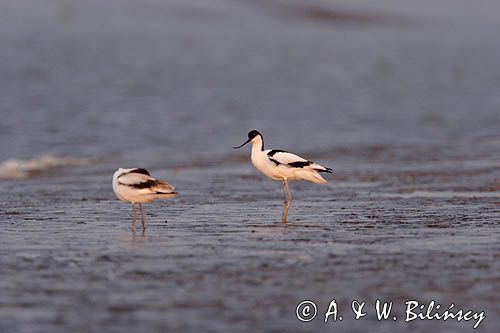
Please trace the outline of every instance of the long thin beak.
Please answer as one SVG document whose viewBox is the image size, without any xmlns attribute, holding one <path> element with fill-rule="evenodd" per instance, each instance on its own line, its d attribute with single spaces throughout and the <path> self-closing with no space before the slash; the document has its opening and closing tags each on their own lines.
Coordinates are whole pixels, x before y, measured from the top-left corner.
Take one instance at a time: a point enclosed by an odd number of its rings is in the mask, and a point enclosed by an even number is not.
<svg viewBox="0 0 500 333">
<path fill-rule="evenodd" d="M 242 147 L 251 141 L 251 139 L 249 139 L 246 141 L 241 145 L 237 147 L 233 147 L 233 149 L 238 149 Z"/>
</svg>

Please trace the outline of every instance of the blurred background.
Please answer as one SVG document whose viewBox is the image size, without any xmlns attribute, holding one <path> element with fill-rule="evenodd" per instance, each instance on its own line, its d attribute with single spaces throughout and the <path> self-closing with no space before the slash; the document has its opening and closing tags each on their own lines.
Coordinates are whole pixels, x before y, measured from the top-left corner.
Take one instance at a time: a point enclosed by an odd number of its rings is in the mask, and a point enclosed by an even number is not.
<svg viewBox="0 0 500 333">
<path fill-rule="evenodd" d="M 500 26 L 500 6 L 497 1 L 461 1 L 457 0 L 423 1 L 282 1 L 278 0 L 260 1 L 90 1 L 2 1 L 0 9 L 2 57 L 0 65 L 1 109 L 0 158 L 31 158 L 43 154 L 112 159 L 116 163 L 137 163 L 166 165 L 234 154 L 229 148 L 243 138 L 250 129 L 259 129 L 273 146 L 302 151 L 330 151 L 335 148 L 362 145 L 465 145 L 474 150 L 486 143 L 498 145 L 498 131 L 500 123 L 500 44 L 497 37 Z"/>
<path fill-rule="evenodd" d="M 302 325 L 294 317 L 294 305 L 304 298 L 318 299 L 324 306 L 334 297 L 348 305 L 351 298 L 430 298 L 490 312 L 484 331 L 498 332 L 499 325 L 500 115 L 500 2 L 493 0 L 190 0 L 0 1 L 0 221 L 2 225 L 0 301 L 1 331 L 175 331 L 324 331 L 321 320 Z M 280 186 L 263 178 L 251 167 L 247 150 L 233 151 L 253 128 L 263 133 L 268 148 L 291 150 L 335 169 L 328 188 L 296 183 L 291 191 L 296 197 L 289 214 L 293 221 L 290 229 L 273 228 L 281 213 L 282 193 Z M 138 240 L 130 234 L 131 207 L 117 201 L 111 190 L 111 174 L 119 167 L 144 167 L 179 187 L 179 198 L 147 208 L 150 236 Z M 379 323 L 371 319 L 338 324 L 338 329 L 352 332 L 369 330 L 470 331 L 471 323 Z"/>
</svg>

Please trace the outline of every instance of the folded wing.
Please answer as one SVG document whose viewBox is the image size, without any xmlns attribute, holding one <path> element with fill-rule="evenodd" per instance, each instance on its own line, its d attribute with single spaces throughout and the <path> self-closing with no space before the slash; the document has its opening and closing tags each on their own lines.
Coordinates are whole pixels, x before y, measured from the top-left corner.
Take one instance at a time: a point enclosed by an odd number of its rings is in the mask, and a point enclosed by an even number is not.
<svg viewBox="0 0 500 333">
<path fill-rule="evenodd" d="M 175 187 L 168 183 L 164 181 L 156 179 L 146 174 L 138 173 L 128 173 L 118 177 L 118 183 L 121 185 L 127 186 L 139 191 L 143 194 L 175 194 Z"/>
<path fill-rule="evenodd" d="M 305 159 L 299 156 L 285 151 L 279 150 L 272 150 L 267 153 L 269 159 L 278 165 L 285 165 L 294 168 L 304 168 L 309 167 L 319 172 L 326 172 L 331 173 L 332 171 L 330 168 L 324 167 L 314 162 Z"/>
</svg>

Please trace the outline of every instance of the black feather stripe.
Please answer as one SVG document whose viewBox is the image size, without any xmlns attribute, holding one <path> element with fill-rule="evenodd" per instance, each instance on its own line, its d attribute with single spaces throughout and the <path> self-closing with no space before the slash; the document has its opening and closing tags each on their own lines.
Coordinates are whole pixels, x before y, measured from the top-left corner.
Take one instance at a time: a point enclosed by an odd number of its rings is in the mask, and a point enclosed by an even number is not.
<svg viewBox="0 0 500 333">
<path fill-rule="evenodd" d="M 120 182 L 119 184 L 124 186 L 128 186 L 137 189 L 141 189 L 150 188 L 156 185 L 158 185 L 158 181 L 156 180 L 149 180 L 144 182 L 133 184 L 125 184 Z"/>
<path fill-rule="evenodd" d="M 275 158 L 269 157 L 270 161 L 274 162 L 277 166 L 281 164 L 281 163 L 274 159 Z"/>
<path fill-rule="evenodd" d="M 302 168 L 310 165 L 313 162 L 307 161 L 298 161 L 294 162 L 288 163 L 289 166 L 296 168 Z"/>
<path fill-rule="evenodd" d="M 267 155 L 271 157 L 275 155 L 277 153 L 287 153 L 286 151 L 282 150 L 272 150 L 268 152 Z"/>
<path fill-rule="evenodd" d="M 132 170 L 128 173 L 135 173 L 142 174 L 150 176 L 149 172 L 146 169 L 142 168 L 136 168 Z"/>
</svg>

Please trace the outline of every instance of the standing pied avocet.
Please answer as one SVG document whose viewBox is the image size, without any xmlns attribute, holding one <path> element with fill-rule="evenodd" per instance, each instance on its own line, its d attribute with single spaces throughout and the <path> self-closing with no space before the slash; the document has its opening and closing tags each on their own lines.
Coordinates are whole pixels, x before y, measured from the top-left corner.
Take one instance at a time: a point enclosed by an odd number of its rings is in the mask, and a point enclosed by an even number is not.
<svg viewBox="0 0 500 333">
<path fill-rule="evenodd" d="M 133 205 L 133 221 L 132 230 L 135 231 L 136 221 L 136 209 L 135 204 L 139 204 L 141 211 L 141 217 L 142 231 L 145 232 L 144 210 L 142 204 L 157 199 L 166 199 L 174 197 L 177 194 L 174 187 L 168 183 L 164 181 L 152 178 L 147 170 L 142 168 L 134 168 L 126 169 L 120 168 L 114 173 L 112 185 L 114 192 L 119 199 Z"/>
<path fill-rule="evenodd" d="M 266 176 L 274 180 L 282 180 L 286 199 L 285 198 L 284 207 L 282 217 L 282 223 L 286 223 L 287 213 L 292 199 L 290 191 L 288 187 L 288 181 L 295 180 L 304 180 L 320 184 L 324 184 L 328 182 L 318 173 L 323 172 L 332 173 L 332 169 L 325 167 L 296 155 L 282 150 L 264 150 L 264 142 L 262 134 L 255 130 L 248 132 L 248 140 L 241 145 L 233 148 L 238 149 L 250 142 L 252 143 L 251 160 L 254 166 Z"/>
</svg>

